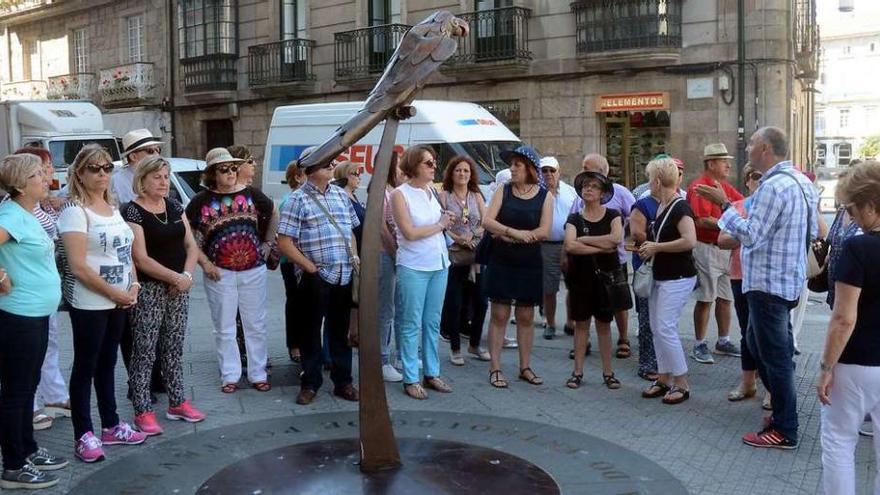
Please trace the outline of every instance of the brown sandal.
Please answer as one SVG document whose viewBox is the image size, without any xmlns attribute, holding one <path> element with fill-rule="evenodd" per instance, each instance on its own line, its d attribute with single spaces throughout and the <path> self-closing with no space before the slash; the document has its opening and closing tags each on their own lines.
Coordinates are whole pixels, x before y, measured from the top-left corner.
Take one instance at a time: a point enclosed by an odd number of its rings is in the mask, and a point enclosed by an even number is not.
<svg viewBox="0 0 880 495">
<path fill-rule="evenodd" d="M 625 359 L 631 357 L 631 350 L 630 343 L 628 339 L 619 339 L 617 342 L 616 358 L 621 359 Z"/>
<path fill-rule="evenodd" d="M 409 384 L 404 384 L 404 390 L 407 395 L 412 398 L 419 400 L 424 400 L 428 398 L 428 394 L 420 383 L 411 383 Z"/>
<path fill-rule="evenodd" d="M 508 388 L 508 383 L 501 374 L 501 370 L 493 370 L 489 372 L 489 382 L 493 387 L 498 388 Z"/>
<path fill-rule="evenodd" d="M 531 368 L 527 367 L 520 370 L 519 379 L 527 382 L 533 385 L 539 385 L 543 384 L 543 379 L 537 375 Z"/>
<path fill-rule="evenodd" d="M 234 383 L 226 383 L 221 386 L 221 392 L 224 393 L 229 394 L 234 393 L 237 389 L 237 385 Z"/>
<path fill-rule="evenodd" d="M 271 390 L 271 386 L 269 382 L 265 381 L 261 382 L 256 382 L 251 384 L 254 389 L 261 392 L 267 392 Z"/>
<path fill-rule="evenodd" d="M 438 377 L 424 377 L 423 384 L 426 387 L 437 391 L 443 393 L 452 393 L 452 388 L 448 384 Z"/>
</svg>

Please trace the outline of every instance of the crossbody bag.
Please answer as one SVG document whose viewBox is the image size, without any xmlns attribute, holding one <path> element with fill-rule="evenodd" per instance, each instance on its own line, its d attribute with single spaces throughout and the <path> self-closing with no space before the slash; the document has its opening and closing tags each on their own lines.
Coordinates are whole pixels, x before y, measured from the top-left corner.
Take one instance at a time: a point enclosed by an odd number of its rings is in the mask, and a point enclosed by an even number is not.
<svg viewBox="0 0 880 495">
<path fill-rule="evenodd" d="M 359 294 L 360 272 L 359 260 L 355 253 L 352 251 L 350 239 L 351 233 L 346 234 L 330 213 L 326 206 L 318 200 L 312 191 L 306 190 L 305 192 L 311 199 L 321 210 L 328 221 L 332 224 L 342 237 L 349 259 L 352 265 L 351 285 L 352 289 L 352 300 L 356 305 L 359 300 Z"/>
<path fill-rule="evenodd" d="M 637 271 L 634 273 L 633 282 L 633 290 L 637 297 L 645 299 L 650 297 L 653 285 L 653 266 L 654 256 L 644 261 Z M 675 206 L 683 199 L 678 196 L 667 208 L 664 213 L 664 217 L 660 225 L 659 229 L 653 229 L 655 242 L 659 242 L 659 236 L 663 229 L 667 220 Z"/>
</svg>

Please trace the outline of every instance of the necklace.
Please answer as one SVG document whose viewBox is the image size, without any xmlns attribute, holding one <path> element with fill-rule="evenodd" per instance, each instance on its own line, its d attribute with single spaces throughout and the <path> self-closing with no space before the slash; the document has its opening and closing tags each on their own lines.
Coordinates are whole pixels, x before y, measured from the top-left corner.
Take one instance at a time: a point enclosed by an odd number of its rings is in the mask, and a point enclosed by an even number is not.
<svg viewBox="0 0 880 495">
<path fill-rule="evenodd" d="M 165 205 L 164 201 L 155 205 L 149 205 L 149 206 L 145 203 L 141 204 L 142 208 L 150 213 L 156 220 L 164 225 L 168 225 L 168 214 Z M 152 210 L 159 207 L 163 210 L 157 213 Z M 164 217 L 164 220 L 158 216 L 161 215 Z"/>
<path fill-rule="evenodd" d="M 538 187 L 536 185 L 532 184 L 524 191 L 522 191 L 520 187 L 515 185 L 513 186 L 513 190 L 515 194 L 519 197 L 527 196 L 528 195 L 533 191 L 535 187 Z"/>
</svg>

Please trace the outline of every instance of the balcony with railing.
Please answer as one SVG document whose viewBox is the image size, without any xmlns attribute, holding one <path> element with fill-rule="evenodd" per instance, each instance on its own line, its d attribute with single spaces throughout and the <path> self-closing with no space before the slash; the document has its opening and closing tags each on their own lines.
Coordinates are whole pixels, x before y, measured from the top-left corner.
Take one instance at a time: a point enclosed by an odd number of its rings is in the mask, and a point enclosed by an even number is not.
<svg viewBox="0 0 880 495">
<path fill-rule="evenodd" d="M 2 0 L 0 3 L 0 17 L 23 14 L 41 7 L 50 5 L 58 2 L 60 0 Z"/>
<path fill-rule="evenodd" d="M 236 67 L 237 55 L 225 53 L 207 55 L 184 59 L 180 61 L 184 89 L 185 93 L 196 93 L 226 91 L 237 91 L 237 71 Z"/>
<path fill-rule="evenodd" d="M 580 0 L 571 4 L 571 8 L 575 16 L 576 36 L 576 53 L 581 59 L 619 61 L 659 60 L 670 61 L 678 60 L 682 43 L 682 0 Z"/>
<path fill-rule="evenodd" d="M 17 100 L 43 100 L 47 99 L 48 91 L 48 86 L 46 81 L 38 80 L 28 80 L 0 84 L 0 101 Z"/>
<path fill-rule="evenodd" d="M 335 79 L 341 82 L 350 82 L 368 80 L 378 77 L 384 69 L 404 34 L 409 30 L 411 26 L 400 24 L 388 24 L 335 33 L 335 55 L 334 59 Z"/>
<path fill-rule="evenodd" d="M 795 5 L 794 22 L 794 52 L 798 73 L 797 77 L 814 81 L 818 78 L 819 70 L 819 27 L 816 20 L 816 0 L 797 0 Z"/>
<path fill-rule="evenodd" d="M 315 75 L 312 71 L 312 49 L 314 45 L 314 41 L 307 39 L 290 39 L 271 43 L 250 46 L 248 50 L 248 84 L 254 91 L 272 92 L 294 90 L 311 86 L 315 79 Z"/>
<path fill-rule="evenodd" d="M 125 65 L 116 66 L 100 70 L 99 90 L 103 106 L 110 107 L 139 106 L 152 102 L 155 96 L 154 67 L 152 63 L 139 62 Z"/>
<path fill-rule="evenodd" d="M 500 65 L 511 65 L 526 68 L 531 61 L 532 54 L 528 49 L 528 21 L 532 10 L 520 7 L 507 7 L 461 14 L 457 16 L 466 21 L 470 27 L 470 32 L 467 37 L 459 39 L 457 52 L 445 62 L 445 67 L 470 68 L 496 67 Z"/>
<path fill-rule="evenodd" d="M 51 100 L 92 100 L 95 96 L 95 84 L 96 76 L 92 73 L 78 73 L 49 77 L 47 98 Z"/>
</svg>

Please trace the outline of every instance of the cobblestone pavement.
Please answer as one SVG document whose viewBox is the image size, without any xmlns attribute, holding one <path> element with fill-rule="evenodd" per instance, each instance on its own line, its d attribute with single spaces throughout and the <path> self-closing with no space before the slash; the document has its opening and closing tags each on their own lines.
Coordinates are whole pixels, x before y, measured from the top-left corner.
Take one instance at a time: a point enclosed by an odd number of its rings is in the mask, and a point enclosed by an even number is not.
<svg viewBox="0 0 880 495">
<path fill-rule="evenodd" d="M 745 432 L 757 429 L 762 416 L 760 397 L 738 403 L 727 402 L 726 394 L 739 381 L 739 358 L 718 356 L 714 365 L 699 364 L 689 358 L 692 399 L 675 407 L 640 398 L 640 391 L 648 383 L 636 377 L 637 355 L 625 360 L 614 359 L 615 370 L 624 387 L 614 392 L 602 386 L 598 352 L 587 358 L 584 387 L 571 391 L 563 385 L 573 366 L 567 356 L 573 339 L 558 332 L 556 340 L 544 341 L 537 330 L 532 366 L 546 381 L 538 388 L 516 379 L 516 350 L 505 350 L 504 367 L 512 386 L 506 390 L 493 389 L 487 382 L 488 364 L 468 359 L 465 366 L 457 367 L 448 364 L 448 344 L 441 343 L 442 373 L 456 390 L 451 394 L 432 394 L 426 402 L 407 398 L 398 383 L 386 387 L 390 408 L 397 410 L 429 410 L 476 413 L 534 421 L 588 433 L 642 454 L 671 472 L 694 494 L 811 494 L 821 491 L 821 448 L 818 436 L 820 417 L 814 384 L 829 314 L 823 295 L 812 295 L 800 344 L 802 354 L 797 357 L 797 382 L 800 429 L 800 448 L 792 452 L 756 449 L 743 445 L 740 439 Z M 266 394 L 247 387 L 229 395 L 221 394 L 207 302 L 199 282 L 193 292 L 189 333 L 186 341 L 185 370 L 187 393 L 209 418 L 197 425 L 161 420 L 165 434 L 148 440 L 153 445 L 197 431 L 263 419 L 323 412 L 356 410 L 356 405 L 332 398 L 328 382 L 310 407 L 300 407 L 293 402 L 297 391 L 296 369 L 286 356 L 283 332 L 283 287 L 279 273 L 270 272 L 269 326 L 273 389 Z M 126 477 L 125 455 L 142 447 L 108 447 L 107 461 L 91 466 L 73 460 L 71 467 L 59 472 L 63 483 L 46 493 L 63 493 L 96 470 L 111 466 Z M 36 433 L 39 444 L 73 459 L 71 421 L 62 418 L 49 430 Z M 876 466 L 870 440 L 861 438 L 856 454 L 859 493 L 867 493 Z M 117 370 L 117 395 L 121 417 L 132 420 L 132 407 L 125 399 L 126 383 L 121 358 Z M 62 367 L 68 376 L 72 357 L 68 317 L 61 316 Z M 681 333 L 688 351 L 692 344 L 692 305 L 687 305 L 681 321 Z M 633 311 L 630 318 L 631 340 L 635 345 L 636 319 Z M 714 322 L 708 331 L 714 345 Z M 164 410 L 164 396 L 160 396 L 159 412 Z M 739 340 L 738 330 L 734 330 L 734 342 Z"/>
</svg>

